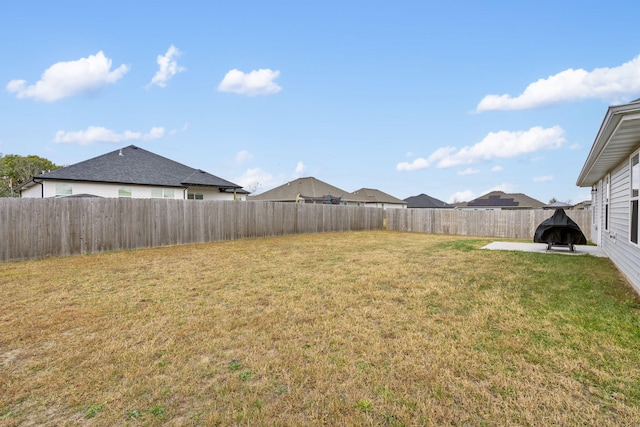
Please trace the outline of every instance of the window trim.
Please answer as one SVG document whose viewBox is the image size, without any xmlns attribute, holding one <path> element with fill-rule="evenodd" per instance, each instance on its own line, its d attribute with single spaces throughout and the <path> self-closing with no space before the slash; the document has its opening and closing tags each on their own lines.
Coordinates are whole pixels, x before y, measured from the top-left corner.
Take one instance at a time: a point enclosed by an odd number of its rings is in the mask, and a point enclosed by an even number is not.
<svg viewBox="0 0 640 427">
<path fill-rule="evenodd" d="M 603 205 L 604 213 L 603 211 L 604 227 L 605 232 L 610 230 L 610 225 L 611 205 L 610 201 L 611 187 L 611 177 L 610 173 L 606 175 L 605 180 L 603 184 Z"/>
<path fill-rule="evenodd" d="M 123 186 L 118 189 L 118 197 L 121 198 L 132 198 L 132 191 L 131 187 Z"/>
<path fill-rule="evenodd" d="M 175 199 L 175 189 L 171 188 L 161 188 L 157 187 L 151 189 L 151 198 L 156 199 Z"/>
<path fill-rule="evenodd" d="M 637 150 L 629 156 L 629 243 L 635 246 L 640 246 L 640 150 Z M 636 171 L 635 182 L 634 180 L 634 157 L 636 161 Z M 634 217 L 634 203 L 635 205 L 635 220 Z M 634 196 L 634 183 L 636 187 Z M 635 241 L 632 239 L 635 237 Z M 635 231 L 635 236 L 633 234 Z"/>
<path fill-rule="evenodd" d="M 73 195 L 73 186 L 71 183 L 59 182 L 55 184 L 55 195 L 58 196 L 68 196 Z M 64 189 L 65 191 L 62 190 Z"/>
</svg>

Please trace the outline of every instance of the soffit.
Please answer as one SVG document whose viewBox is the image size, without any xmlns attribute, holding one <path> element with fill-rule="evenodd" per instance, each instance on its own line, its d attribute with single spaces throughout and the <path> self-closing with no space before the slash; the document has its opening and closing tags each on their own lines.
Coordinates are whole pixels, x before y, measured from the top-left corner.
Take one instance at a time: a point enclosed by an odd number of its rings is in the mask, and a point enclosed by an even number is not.
<svg viewBox="0 0 640 427">
<path fill-rule="evenodd" d="M 640 145 L 640 112 L 623 111 L 618 113 L 608 114 L 580 175 L 577 182 L 578 187 L 593 186 L 608 173 L 631 155 Z"/>
</svg>

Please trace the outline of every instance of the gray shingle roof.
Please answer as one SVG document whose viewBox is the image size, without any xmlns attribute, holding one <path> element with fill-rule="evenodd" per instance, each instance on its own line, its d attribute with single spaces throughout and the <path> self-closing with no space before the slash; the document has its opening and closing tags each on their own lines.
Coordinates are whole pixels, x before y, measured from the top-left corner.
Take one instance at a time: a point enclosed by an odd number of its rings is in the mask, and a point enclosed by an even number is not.
<svg viewBox="0 0 640 427">
<path fill-rule="evenodd" d="M 35 179 L 43 179 L 113 183 L 162 186 L 169 187 L 202 186 L 211 186 L 223 188 L 241 188 L 241 186 L 201 170 L 192 168 L 135 146 L 130 146 L 50 172 L 36 176 Z"/>
<path fill-rule="evenodd" d="M 561 208 L 565 209 L 573 207 L 573 205 L 568 203 L 557 201 L 556 202 L 550 203 L 544 206 L 544 208 L 552 209 Z"/>
<path fill-rule="evenodd" d="M 454 206 L 446 203 L 440 200 L 427 195 L 423 193 L 419 195 L 409 197 L 403 200 L 407 203 L 407 208 L 453 208 Z"/>
<path fill-rule="evenodd" d="M 546 204 L 521 193 L 505 193 L 501 191 L 493 191 L 477 198 L 465 204 L 459 204 L 460 207 L 470 207 L 492 208 L 496 207 L 505 208 L 541 208 Z"/>
<path fill-rule="evenodd" d="M 368 203 L 378 203 L 397 204 L 401 204 L 405 206 L 406 202 L 386 193 L 376 189 L 365 188 L 361 188 L 361 189 L 354 191 L 353 194 L 366 198 Z"/>
<path fill-rule="evenodd" d="M 250 200 L 274 201 L 287 202 L 295 202 L 298 194 L 304 197 L 308 197 L 317 198 L 329 196 L 343 198 L 345 202 L 366 202 L 366 198 L 353 194 L 339 188 L 326 183 L 313 177 L 300 178 L 254 196 L 249 197 Z"/>
</svg>

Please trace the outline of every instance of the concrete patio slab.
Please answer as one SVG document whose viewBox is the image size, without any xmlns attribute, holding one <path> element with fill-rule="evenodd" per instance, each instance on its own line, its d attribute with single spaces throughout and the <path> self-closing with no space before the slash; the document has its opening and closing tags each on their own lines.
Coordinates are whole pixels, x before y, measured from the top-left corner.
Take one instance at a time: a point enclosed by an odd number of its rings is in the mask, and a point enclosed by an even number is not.
<svg viewBox="0 0 640 427">
<path fill-rule="evenodd" d="M 547 250 L 547 244 L 543 243 L 506 242 L 501 242 L 495 241 L 481 248 L 483 249 L 496 250 L 506 250 L 532 252 L 553 254 L 576 255 L 583 255 L 588 254 L 600 257 L 608 257 L 598 246 L 580 245 L 574 245 L 575 252 L 571 252 L 568 247 L 560 246 L 554 246 L 549 250 Z"/>
</svg>

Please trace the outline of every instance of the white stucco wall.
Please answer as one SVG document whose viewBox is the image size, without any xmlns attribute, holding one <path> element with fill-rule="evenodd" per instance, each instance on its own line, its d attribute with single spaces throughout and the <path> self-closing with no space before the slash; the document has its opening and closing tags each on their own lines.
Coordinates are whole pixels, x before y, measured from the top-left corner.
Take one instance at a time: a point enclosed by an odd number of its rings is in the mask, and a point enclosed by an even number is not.
<svg viewBox="0 0 640 427">
<path fill-rule="evenodd" d="M 407 208 L 406 204 L 385 203 L 375 202 L 377 203 L 366 203 L 365 206 L 368 207 L 373 207 L 387 209 L 400 209 Z"/>
<path fill-rule="evenodd" d="M 158 187 L 135 185 L 81 182 L 73 181 L 42 181 L 43 190 L 40 183 L 22 191 L 22 197 L 32 197 L 41 198 L 44 191 L 44 197 L 57 197 L 56 189 L 58 184 L 66 184 L 71 186 L 72 195 L 87 194 L 108 198 L 118 198 L 120 189 L 125 188 L 131 191 L 131 198 L 152 198 L 154 190 L 162 190 L 163 193 L 173 191 L 173 197 L 165 197 L 163 198 L 186 199 L 189 191 L 202 194 L 204 200 L 234 200 L 234 193 L 222 193 L 216 188 L 211 188 L 193 187 L 187 190 L 182 188 L 164 187 Z M 235 200 L 242 200 L 238 196 Z"/>
</svg>

